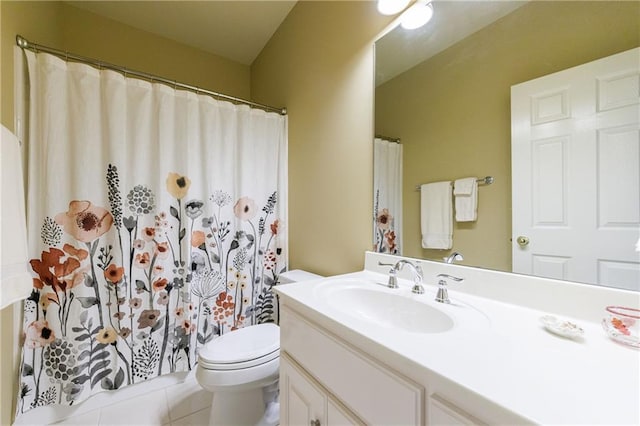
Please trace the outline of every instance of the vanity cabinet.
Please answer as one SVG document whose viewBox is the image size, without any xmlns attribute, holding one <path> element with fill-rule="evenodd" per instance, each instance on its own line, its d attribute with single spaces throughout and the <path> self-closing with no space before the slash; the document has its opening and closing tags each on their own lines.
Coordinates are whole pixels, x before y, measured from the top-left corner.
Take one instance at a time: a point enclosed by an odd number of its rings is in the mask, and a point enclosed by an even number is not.
<svg viewBox="0 0 640 426">
<path fill-rule="evenodd" d="M 633 293 L 573 283 L 566 283 L 426 261 L 421 266 L 432 278 L 443 272 L 455 275 L 464 269 L 465 285 L 461 285 L 451 304 L 434 304 L 435 287 L 424 295 L 412 294 L 409 276 L 400 277 L 400 289 L 391 290 L 386 287 L 388 269 L 378 265 L 398 262 L 402 258 L 376 253 L 366 253 L 365 270 L 314 281 L 279 286 L 281 353 L 285 363 L 283 382 L 287 382 L 288 360 L 292 361 L 297 370 L 321 395 L 320 409 L 297 423 L 306 425 L 318 419 L 323 423 L 390 425 L 429 425 L 640 424 L 638 409 L 640 355 L 612 342 L 598 324 L 603 304 L 618 306 L 636 306 L 637 298 Z M 551 312 L 574 317 L 588 338 L 576 340 L 560 338 L 543 327 L 539 319 Z M 443 332 L 430 309 L 422 309 L 415 303 L 423 303 L 452 319 L 455 325 Z M 293 393 L 283 388 L 281 397 L 293 407 Z M 584 298 L 587 307 L 574 308 L 570 301 Z M 329 415 L 330 411 L 348 417 L 339 421 Z M 281 425 L 294 425 L 284 414 Z M 417 323 L 429 326 L 418 330 L 412 325 Z"/>
<path fill-rule="evenodd" d="M 280 318 L 281 344 L 280 371 L 280 424 L 286 426 L 363 425 L 367 424 L 386 425 L 443 425 L 454 426 L 487 424 L 459 405 L 463 401 L 473 406 L 472 412 L 487 413 L 488 406 L 474 404 L 466 398 L 449 388 L 442 394 L 443 389 L 432 380 L 416 375 L 409 378 L 405 369 L 403 374 L 381 361 L 374 351 L 363 351 L 347 336 L 334 334 L 306 315 L 301 314 L 284 303 L 281 307 Z M 506 423 L 497 418 L 495 423 Z"/>
<path fill-rule="evenodd" d="M 291 358 L 284 353 L 281 357 L 280 374 L 280 391 L 281 409 L 280 420 L 282 425 L 308 425 L 313 426 L 336 425 L 348 425 L 359 426 L 365 424 L 361 420 L 332 397 L 330 393 L 295 363 Z"/>
<path fill-rule="evenodd" d="M 281 375 L 280 379 L 281 425 L 317 425 L 346 424 L 424 425 L 424 387 L 395 371 L 323 328 L 309 321 L 285 305 L 281 310 Z"/>
<path fill-rule="evenodd" d="M 427 424 L 432 425 L 463 426 L 467 426 L 476 425 L 480 426 L 486 424 L 457 406 L 436 394 L 434 394 L 429 397 L 428 406 L 428 420 Z"/>
</svg>

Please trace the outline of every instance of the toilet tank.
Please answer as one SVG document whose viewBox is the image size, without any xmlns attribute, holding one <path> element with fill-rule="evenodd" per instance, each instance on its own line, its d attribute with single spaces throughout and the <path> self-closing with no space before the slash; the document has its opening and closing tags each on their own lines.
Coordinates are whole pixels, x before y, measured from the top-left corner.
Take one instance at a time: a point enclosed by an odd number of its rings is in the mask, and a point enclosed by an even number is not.
<svg viewBox="0 0 640 426">
<path fill-rule="evenodd" d="M 325 277 L 303 270 L 295 269 L 280 274 L 278 284 L 285 284 L 306 281 L 314 280 L 319 279 Z"/>
</svg>

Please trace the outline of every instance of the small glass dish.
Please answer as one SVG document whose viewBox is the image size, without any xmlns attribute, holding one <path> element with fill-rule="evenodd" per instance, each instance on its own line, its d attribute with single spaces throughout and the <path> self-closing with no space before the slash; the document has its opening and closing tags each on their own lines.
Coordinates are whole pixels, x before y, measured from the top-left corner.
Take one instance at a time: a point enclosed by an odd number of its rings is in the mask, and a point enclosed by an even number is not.
<svg viewBox="0 0 640 426">
<path fill-rule="evenodd" d="M 640 309 L 615 306 L 606 306 L 607 316 L 602 321 L 603 328 L 609 337 L 615 341 L 628 346 L 636 348 L 640 348 Z"/>
<path fill-rule="evenodd" d="M 540 318 L 541 322 L 547 330 L 557 335 L 568 338 L 575 339 L 583 337 L 584 333 L 584 330 L 576 324 L 569 321 L 563 320 L 551 315 L 545 315 Z"/>
</svg>

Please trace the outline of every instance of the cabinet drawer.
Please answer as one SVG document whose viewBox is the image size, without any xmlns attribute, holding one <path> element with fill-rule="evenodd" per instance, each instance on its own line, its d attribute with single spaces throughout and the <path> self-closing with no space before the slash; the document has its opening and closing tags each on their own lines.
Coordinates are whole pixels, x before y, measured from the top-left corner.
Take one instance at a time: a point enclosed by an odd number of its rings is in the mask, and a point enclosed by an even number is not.
<svg viewBox="0 0 640 426">
<path fill-rule="evenodd" d="M 281 312 L 281 349 L 287 353 L 349 409 L 369 424 L 388 425 L 417 425 L 423 423 L 423 387 L 400 375 L 334 336 L 329 332 L 309 322 L 284 305 Z"/>
</svg>

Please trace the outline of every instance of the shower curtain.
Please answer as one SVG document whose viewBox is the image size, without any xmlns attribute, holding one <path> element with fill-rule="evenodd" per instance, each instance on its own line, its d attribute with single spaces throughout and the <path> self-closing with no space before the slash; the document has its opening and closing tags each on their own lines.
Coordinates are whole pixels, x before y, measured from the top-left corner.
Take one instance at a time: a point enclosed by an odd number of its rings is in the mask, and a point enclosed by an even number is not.
<svg viewBox="0 0 640 426">
<path fill-rule="evenodd" d="M 402 145 L 379 138 L 374 138 L 374 207 L 373 224 L 374 246 L 373 251 L 384 253 L 400 255 L 402 252 L 401 248 L 402 220 Z"/>
<path fill-rule="evenodd" d="M 28 221 L 33 290 L 24 307 L 24 341 L 18 413 L 33 407 L 54 404 L 74 404 L 101 390 L 111 390 L 168 373 L 193 369 L 198 348 L 220 335 L 251 324 L 274 321 L 274 295 L 271 290 L 286 265 L 286 161 L 287 121 L 285 116 L 217 100 L 213 98 L 77 63 L 68 63 L 52 55 L 25 51 L 29 79 L 28 150 Z"/>
</svg>

